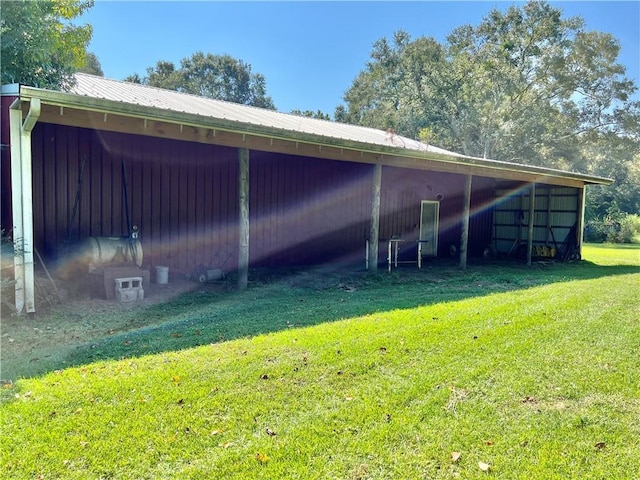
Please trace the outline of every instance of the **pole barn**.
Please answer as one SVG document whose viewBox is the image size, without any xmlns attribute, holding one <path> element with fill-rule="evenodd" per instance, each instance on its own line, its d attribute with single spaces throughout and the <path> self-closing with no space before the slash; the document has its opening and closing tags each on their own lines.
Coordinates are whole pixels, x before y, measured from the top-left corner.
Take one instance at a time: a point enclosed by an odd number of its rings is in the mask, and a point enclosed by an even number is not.
<svg viewBox="0 0 640 480">
<path fill-rule="evenodd" d="M 2 228 L 14 241 L 15 306 L 18 311 L 35 312 L 34 251 L 50 264 L 61 264 L 64 250 L 92 239 L 115 239 L 127 239 L 120 254 L 133 260 L 143 272 L 162 265 L 178 273 L 190 273 L 202 267 L 238 272 L 240 289 L 246 286 L 250 268 L 323 264 L 366 265 L 370 270 L 394 268 L 397 262 L 410 262 L 420 266 L 434 257 L 455 257 L 464 269 L 469 256 L 523 254 L 529 263 L 534 257 L 580 258 L 586 185 L 612 183 L 609 179 L 576 173 L 464 156 L 385 131 L 291 115 L 78 73 L 71 91 L 61 92 L 16 85 L 2 87 Z"/>
</svg>

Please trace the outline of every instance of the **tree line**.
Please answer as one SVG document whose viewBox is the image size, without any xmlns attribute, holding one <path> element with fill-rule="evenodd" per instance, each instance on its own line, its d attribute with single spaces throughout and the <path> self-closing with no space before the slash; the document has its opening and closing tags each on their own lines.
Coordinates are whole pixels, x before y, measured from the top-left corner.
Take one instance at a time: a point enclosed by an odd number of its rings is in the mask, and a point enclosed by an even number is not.
<svg viewBox="0 0 640 480">
<path fill-rule="evenodd" d="M 332 115 L 335 121 L 383 129 L 472 156 L 576 171 L 615 179 L 613 186 L 588 188 L 587 219 L 605 221 L 618 215 L 640 213 L 640 102 L 634 99 L 638 89 L 618 60 L 620 43 L 612 34 L 587 30 L 581 17 L 564 18 L 561 10 L 544 1 L 531 1 L 502 10 L 492 9 L 478 25 L 463 25 L 453 30 L 442 42 L 430 37 L 413 38 L 401 29 L 390 38 L 382 38 L 373 44 L 368 62 L 354 80 Z M 91 26 L 70 23 L 94 4 L 91 0 L 34 1 L 3 2 L 1 22 L 2 48 L 2 83 L 23 83 L 45 88 L 68 88 L 76 71 L 103 74 L 98 58 L 86 50 L 92 34 Z M 124 80 L 273 110 L 277 109 L 268 93 L 265 76 L 253 72 L 250 64 L 227 55 L 197 52 L 176 64 L 162 59 L 147 68 L 144 76 L 134 72 Z M 290 113 L 328 120 L 332 118 L 327 113 L 295 110 Z"/>
</svg>

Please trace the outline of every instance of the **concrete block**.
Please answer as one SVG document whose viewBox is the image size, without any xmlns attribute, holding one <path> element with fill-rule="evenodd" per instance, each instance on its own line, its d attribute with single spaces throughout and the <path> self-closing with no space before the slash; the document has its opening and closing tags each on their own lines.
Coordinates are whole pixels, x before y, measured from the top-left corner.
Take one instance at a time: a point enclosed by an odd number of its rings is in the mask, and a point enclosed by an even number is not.
<svg viewBox="0 0 640 480">
<path fill-rule="evenodd" d="M 103 267 L 91 272 L 88 274 L 90 285 L 93 286 L 92 291 L 96 296 L 108 299 L 115 299 L 114 279 L 119 278 L 142 277 L 144 286 L 150 285 L 150 271 L 137 268 L 138 267 Z"/>
<path fill-rule="evenodd" d="M 115 278 L 114 281 L 115 286 L 114 290 L 116 301 L 125 302 L 144 299 L 143 281 L 143 277 L 123 277 L 121 278 Z"/>
<path fill-rule="evenodd" d="M 134 301 L 138 299 L 139 294 L 137 290 L 126 290 L 122 291 L 116 291 L 115 296 L 116 300 L 120 302 L 125 302 Z"/>
</svg>

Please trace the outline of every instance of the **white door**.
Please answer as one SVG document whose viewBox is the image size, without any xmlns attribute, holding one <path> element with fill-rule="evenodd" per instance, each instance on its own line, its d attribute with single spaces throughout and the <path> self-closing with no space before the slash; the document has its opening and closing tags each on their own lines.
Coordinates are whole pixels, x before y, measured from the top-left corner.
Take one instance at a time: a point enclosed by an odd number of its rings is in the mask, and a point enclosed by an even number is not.
<svg viewBox="0 0 640 480">
<path fill-rule="evenodd" d="M 422 257 L 423 256 L 437 256 L 438 246 L 439 205 L 439 201 L 421 201 L 421 208 L 420 235 Z"/>
</svg>

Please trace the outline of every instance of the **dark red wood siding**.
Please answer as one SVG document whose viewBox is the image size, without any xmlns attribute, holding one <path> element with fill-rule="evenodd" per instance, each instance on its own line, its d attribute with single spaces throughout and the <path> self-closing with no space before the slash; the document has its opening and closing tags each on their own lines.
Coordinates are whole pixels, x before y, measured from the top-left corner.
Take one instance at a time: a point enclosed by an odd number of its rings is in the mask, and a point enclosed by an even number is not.
<svg viewBox="0 0 640 480">
<path fill-rule="evenodd" d="M 438 256 L 449 256 L 452 245 L 459 252 L 460 242 L 465 176 L 456 174 L 411 170 L 394 167 L 383 167 L 380 236 L 382 240 L 397 236 L 409 241 L 418 239 L 420 226 L 421 201 L 440 201 Z M 474 177 L 472 183 L 471 213 L 469 231 L 469 253 L 474 256 L 479 256 L 491 241 L 492 202 L 494 189 L 494 179 Z M 416 247 L 409 242 L 403 247 L 406 251 L 403 256 L 403 260 L 409 260 L 411 256 L 416 256 Z M 387 252 L 380 249 L 380 258 L 384 259 Z"/>
<path fill-rule="evenodd" d="M 89 236 L 124 236 L 128 235 L 124 188 L 126 182 L 131 225 L 138 225 L 146 266 L 167 265 L 175 272 L 191 273 L 202 266 L 234 271 L 238 260 L 238 171 L 237 148 L 224 147 L 66 127 L 39 123 L 33 133 L 34 226 L 36 246 L 50 259 L 60 258 L 63 248 Z M 306 265 L 333 262 L 363 262 L 370 225 L 373 165 L 251 151 L 250 156 L 250 258 L 252 266 Z M 380 236 L 384 240 L 394 235 L 418 239 L 421 200 L 440 200 L 440 254 L 447 255 L 450 244 L 459 246 L 464 176 L 384 166 L 382 178 Z M 477 254 L 491 241 L 491 211 L 482 207 L 493 199 L 493 181 L 476 177 L 473 183 L 470 251 Z M 385 244 L 381 243 L 380 260 L 385 258 Z M 73 211 L 77 194 L 79 199 L 75 215 Z"/>
<path fill-rule="evenodd" d="M 237 166 L 235 149 L 144 137 L 132 136 L 45 124 L 38 124 L 34 132 L 33 151 L 34 211 L 34 228 L 36 243 L 49 258 L 57 258 L 64 246 L 91 236 L 124 236 L 128 235 L 124 188 L 126 182 L 131 225 L 138 225 L 146 263 L 153 265 L 166 265 L 187 273 L 201 264 L 231 269 L 237 262 Z M 79 198 L 75 215 L 73 211 L 78 190 Z"/>
<path fill-rule="evenodd" d="M 368 165 L 274 154 L 252 151 L 250 162 L 250 193 L 251 263 L 255 265 L 272 265 L 313 264 L 328 262 L 353 262 L 359 256 L 364 259 L 365 240 L 369 227 L 372 178 L 372 167 Z"/>
</svg>

